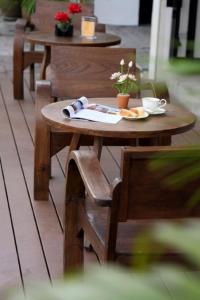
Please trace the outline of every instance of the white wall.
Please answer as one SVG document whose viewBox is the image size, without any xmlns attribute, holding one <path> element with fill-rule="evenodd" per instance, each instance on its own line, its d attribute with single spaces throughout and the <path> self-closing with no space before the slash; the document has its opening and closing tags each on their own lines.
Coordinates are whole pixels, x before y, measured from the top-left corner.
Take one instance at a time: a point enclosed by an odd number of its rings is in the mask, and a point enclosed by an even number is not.
<svg viewBox="0 0 200 300">
<path fill-rule="evenodd" d="M 162 78 L 162 70 L 168 61 L 170 50 L 171 31 L 172 23 L 172 8 L 166 6 L 166 0 L 154 0 L 153 4 L 152 19 L 151 31 L 150 48 L 150 54 L 149 73 L 149 77 L 153 79 Z"/>
<path fill-rule="evenodd" d="M 198 2 L 197 20 L 196 30 L 195 37 L 195 42 L 194 53 L 194 57 L 199 58 L 200 58 L 200 0 Z"/>
<path fill-rule="evenodd" d="M 138 25 L 139 19 L 139 0 L 95 0 L 94 3 L 94 10 L 95 14 L 98 18 L 98 22 L 112 25 Z"/>
<path fill-rule="evenodd" d="M 179 36 L 181 44 L 181 45 L 178 49 L 178 56 L 181 57 L 185 57 L 186 53 L 187 41 L 188 25 L 189 19 L 189 11 L 190 1 L 186 0 L 183 0 L 182 3 L 181 13 L 180 18 L 180 23 Z"/>
<path fill-rule="evenodd" d="M 186 53 L 187 41 L 188 25 L 189 19 L 189 11 L 190 1 L 186 0 L 183 0 L 182 5 L 181 12 L 180 27 L 179 34 L 181 45 L 178 49 L 178 56 L 181 57 L 185 57 Z M 200 0 L 198 0 L 197 15 L 196 24 L 196 28 L 194 44 L 194 57 L 199 58 L 200 58 Z"/>
<path fill-rule="evenodd" d="M 152 16 L 151 27 L 150 46 L 150 51 L 149 70 L 149 78 L 151 79 L 155 79 L 157 66 L 157 59 L 156 59 L 158 52 L 159 31 L 160 23 L 161 2 L 161 0 L 155 0 L 153 1 Z"/>
</svg>

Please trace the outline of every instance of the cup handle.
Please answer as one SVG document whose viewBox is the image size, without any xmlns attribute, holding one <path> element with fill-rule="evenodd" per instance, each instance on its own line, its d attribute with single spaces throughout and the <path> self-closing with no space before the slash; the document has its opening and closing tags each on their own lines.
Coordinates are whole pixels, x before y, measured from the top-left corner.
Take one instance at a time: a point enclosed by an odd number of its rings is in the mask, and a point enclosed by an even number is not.
<svg viewBox="0 0 200 300">
<path fill-rule="evenodd" d="M 161 99 L 160 102 L 159 108 L 160 106 L 160 108 L 166 106 L 167 102 L 165 99 Z"/>
</svg>

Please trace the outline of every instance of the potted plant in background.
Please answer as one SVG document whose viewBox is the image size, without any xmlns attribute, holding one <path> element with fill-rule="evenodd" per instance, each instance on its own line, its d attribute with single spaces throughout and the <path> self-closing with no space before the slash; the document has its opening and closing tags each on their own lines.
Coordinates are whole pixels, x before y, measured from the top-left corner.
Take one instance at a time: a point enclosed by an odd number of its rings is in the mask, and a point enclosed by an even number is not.
<svg viewBox="0 0 200 300">
<path fill-rule="evenodd" d="M 31 15 L 35 12 L 36 0 L 21 0 L 22 4 L 22 8 L 24 12 L 30 16 Z M 82 3 L 88 5 L 92 4 L 93 2 L 93 0 L 70 0 L 72 1 L 68 0 L 49 0 L 47 1 L 54 2 L 67 2 L 78 3 Z M 0 0 L 1 1 L 5 1 L 5 2 L 9 0 Z M 15 0 L 11 0 L 13 1 Z"/>
<path fill-rule="evenodd" d="M 55 15 L 55 17 L 54 17 L 57 22 L 57 24 L 55 26 L 55 35 L 60 36 L 66 36 L 70 37 L 73 36 L 73 28 L 72 19 L 72 15 L 76 14 L 81 13 L 82 10 L 80 4 L 76 3 L 71 3 L 68 7 L 68 8 L 67 12 L 62 11 L 58 11 Z"/>
<path fill-rule="evenodd" d="M 22 14 L 27 18 L 33 14 L 35 12 L 36 0 L 22 0 L 21 7 L 22 5 Z"/>
<path fill-rule="evenodd" d="M 120 62 L 120 71 L 112 74 L 110 79 L 112 80 L 116 80 L 116 84 L 115 82 L 113 86 L 118 89 L 118 93 L 119 92 L 117 96 L 118 102 L 118 107 L 121 108 L 127 108 L 130 97 L 130 92 L 139 90 L 138 89 L 138 88 L 135 75 L 130 73 L 130 71 L 133 66 L 133 62 L 131 60 L 128 64 L 127 70 L 125 73 L 125 62 L 123 58 Z"/>
<path fill-rule="evenodd" d="M 18 17 L 21 17 L 21 4 L 22 0 L 0 0 L 0 8 L 2 11 L 3 16 L 5 20 L 11 21 L 15 21 Z"/>
</svg>

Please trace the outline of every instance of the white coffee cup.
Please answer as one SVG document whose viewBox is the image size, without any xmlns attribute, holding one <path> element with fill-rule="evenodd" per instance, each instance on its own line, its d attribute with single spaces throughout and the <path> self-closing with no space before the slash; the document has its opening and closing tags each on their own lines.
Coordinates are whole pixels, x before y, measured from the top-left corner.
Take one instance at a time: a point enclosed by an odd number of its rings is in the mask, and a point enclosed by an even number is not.
<svg viewBox="0 0 200 300">
<path fill-rule="evenodd" d="M 158 110 L 163 107 L 166 106 L 167 102 L 165 99 L 161 99 L 152 97 L 146 97 L 142 98 L 142 103 L 145 110 L 155 111 Z"/>
</svg>

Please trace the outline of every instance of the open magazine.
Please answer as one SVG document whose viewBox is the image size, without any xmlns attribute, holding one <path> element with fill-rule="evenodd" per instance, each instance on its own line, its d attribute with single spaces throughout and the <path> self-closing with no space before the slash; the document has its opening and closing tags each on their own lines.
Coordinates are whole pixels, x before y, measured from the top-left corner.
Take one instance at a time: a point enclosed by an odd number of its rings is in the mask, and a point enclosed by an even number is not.
<svg viewBox="0 0 200 300">
<path fill-rule="evenodd" d="M 117 114 L 119 110 L 113 107 L 106 106 L 99 104 L 89 104 L 88 100 L 87 98 L 83 96 L 75 101 L 70 105 L 64 107 L 63 112 L 64 116 L 70 119 L 82 119 L 92 121 L 96 121 L 106 123 L 114 124 L 118 123 L 121 119 L 122 118 L 121 116 Z"/>
</svg>

